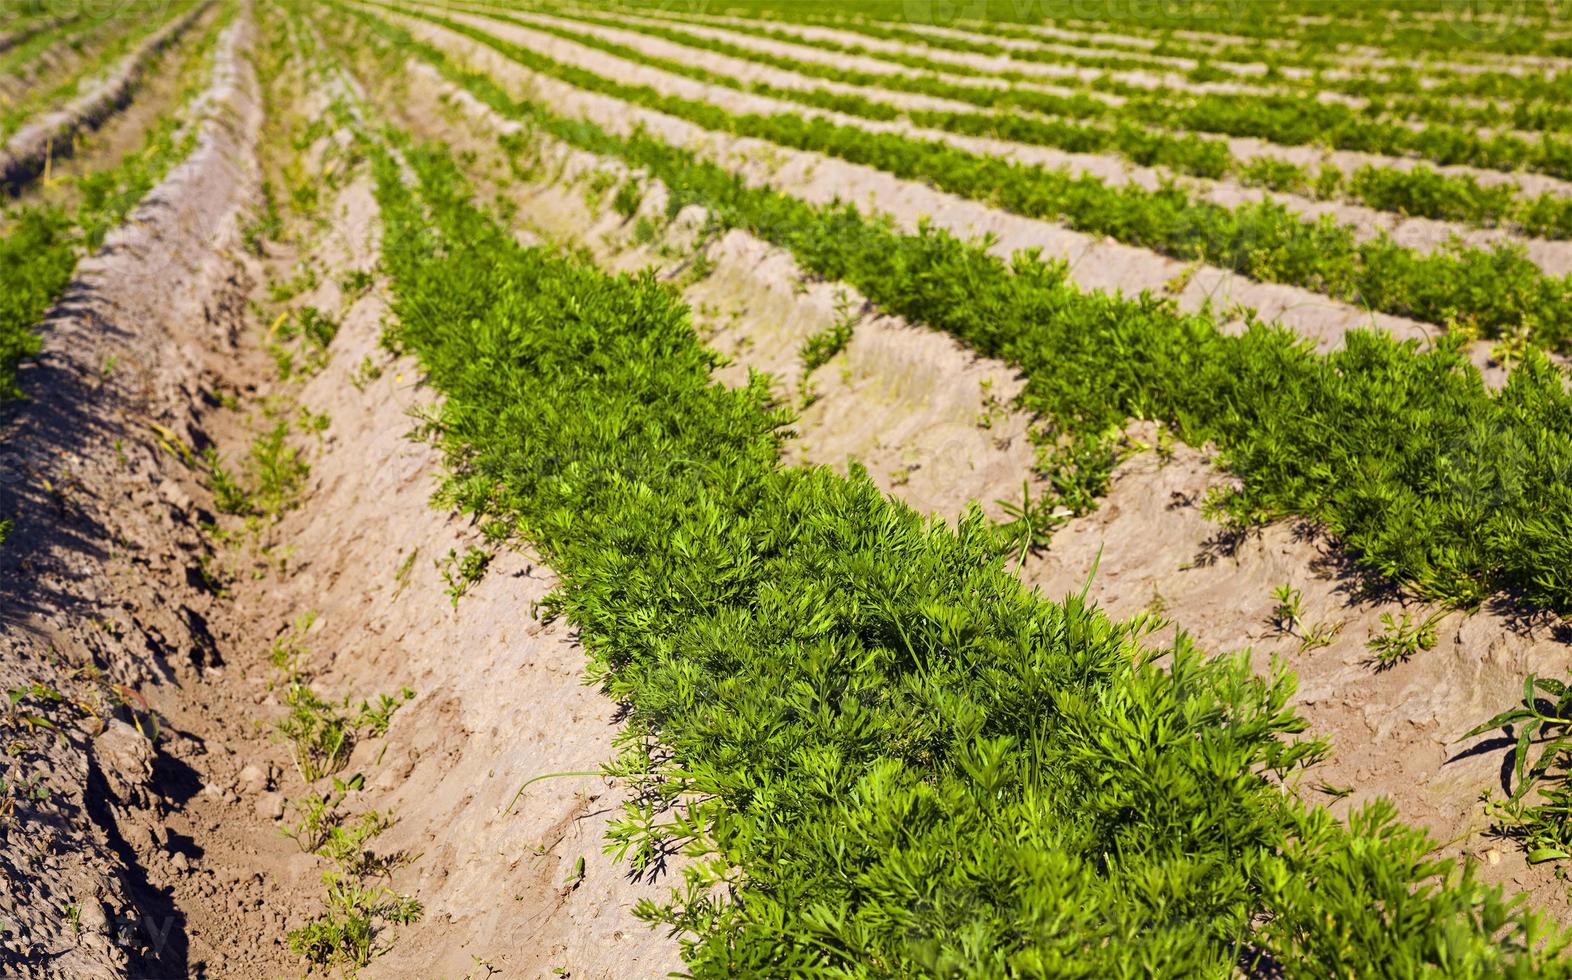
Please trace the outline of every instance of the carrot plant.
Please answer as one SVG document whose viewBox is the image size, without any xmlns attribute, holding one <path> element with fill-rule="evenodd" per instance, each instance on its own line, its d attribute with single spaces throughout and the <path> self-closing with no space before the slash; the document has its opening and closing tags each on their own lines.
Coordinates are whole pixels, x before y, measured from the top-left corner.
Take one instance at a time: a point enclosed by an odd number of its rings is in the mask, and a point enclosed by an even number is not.
<svg viewBox="0 0 1572 980">
<path fill-rule="evenodd" d="M 848 283 L 884 309 L 951 334 L 975 349 L 1018 366 L 1028 378 L 1019 406 L 1041 418 L 1056 481 L 1085 501 L 1099 493 L 1115 460 L 1103 437 L 1133 418 L 1161 420 L 1192 445 L 1215 442 L 1244 485 L 1221 503 L 1223 514 L 1242 522 L 1298 515 L 1312 519 L 1340 538 L 1366 568 L 1436 600 L 1471 605 L 1503 590 L 1532 605 L 1572 612 L 1572 404 L 1563 370 L 1529 349 L 1502 391 L 1490 392 L 1455 340 L 1426 349 L 1371 331 L 1353 331 L 1342 351 L 1319 355 L 1287 330 L 1253 321 L 1241 335 L 1224 334 L 1209 316 L 1183 314 L 1168 300 L 1081 292 L 1068 283 L 1064 266 L 1023 253 L 1009 262 L 932 227 L 910 235 L 849 205 L 820 207 L 745 181 L 724 168 L 641 132 L 619 138 L 583 120 L 561 119 L 534 103 L 516 101 L 487 76 L 464 69 L 392 25 L 366 16 L 368 44 L 377 36 L 431 62 L 497 112 L 580 149 L 619 158 L 665 183 L 671 214 L 693 203 L 705 207 L 715 228 L 739 228 L 792 251 L 804 270 Z"/>
<path fill-rule="evenodd" d="M 449 465 L 442 499 L 530 539 L 561 578 L 553 606 L 578 628 L 595 676 L 628 711 L 620 767 L 640 790 L 610 844 L 641 872 L 678 846 L 694 858 L 669 900 L 643 902 L 638 912 L 677 931 L 692 976 L 1222 976 L 1271 968 L 1291 975 L 1562 974 L 1562 940 L 1518 904 L 1431 852 L 1435 844 L 1376 802 L 1343 823 L 1281 788 L 1323 751 L 1288 706 L 1294 680 L 1281 670 L 1257 677 L 1242 657 L 1207 658 L 1182 637 L 1168 650 L 1146 648 L 1141 625 L 1111 622 L 1074 594 L 1055 604 L 1026 589 L 1004 566 L 994 533 L 975 509 L 951 527 L 883 496 L 865 475 L 781 466 L 783 416 L 764 378 L 730 389 L 711 381 L 718 356 L 700 346 L 687 310 L 649 275 L 612 277 L 549 247 L 527 247 L 472 202 L 472 192 L 442 147 L 410 146 L 394 132 L 374 162 L 393 300 L 392 342 L 416 356 L 443 400 L 429 426 Z"/>
<path fill-rule="evenodd" d="M 170 4 L 156 9 L 152 16 L 129 16 L 116 12 L 93 30 L 95 46 L 89 57 L 62 78 L 52 80 L 51 84 L 29 92 L 20 100 L 0 106 L 0 138 L 10 137 L 34 116 L 66 102 L 83 91 L 84 83 L 116 65 L 118 60 L 132 52 L 137 44 L 191 10 L 188 5 Z"/>
<path fill-rule="evenodd" d="M 1559 114 L 1536 107 L 1512 111 L 1519 128 L 1547 130 L 1528 140 L 1512 134 L 1481 135 L 1478 127 L 1502 125 L 1501 114 L 1461 109 L 1458 95 L 1502 94 L 1521 107 L 1530 92 L 1562 101 L 1567 95 L 1564 78 L 1546 84 L 1535 76 L 1503 71 L 1481 73 L 1487 78 L 1453 74 L 1419 98 L 1415 81 L 1404 76 L 1387 87 L 1359 76 L 1345 84 L 1335 75 L 1319 74 L 1294 86 L 1280 74 L 1269 79 L 1276 88 L 1262 92 L 1196 93 L 1177 86 L 1123 80 L 1116 72 L 1153 70 L 1156 65 L 1125 53 L 1076 53 L 1059 48 L 1037 51 L 1006 47 L 987 37 L 965 38 L 913 30 L 905 25 L 867 19 L 811 18 L 807 20 L 881 41 L 902 41 L 908 46 L 895 50 L 817 36 L 810 42 L 798 31 L 780 24 L 803 19 L 793 13 L 750 23 L 685 10 L 676 20 L 857 57 L 885 61 L 921 72 L 1020 83 L 1043 82 L 1030 68 L 1033 63 L 1072 64 L 1098 71 L 1083 80 L 1072 76 L 1055 79 L 1058 85 L 1105 93 L 1127 99 L 1116 111 L 1107 99 L 1090 104 L 1097 115 L 1130 113 L 1150 126 L 1234 135 L 1253 135 L 1282 145 L 1312 144 L 1396 155 L 1420 155 L 1440 164 L 1462 163 L 1502 170 L 1530 169 L 1567 177 L 1569 145 L 1554 133 Z M 1004 66 L 975 68 L 951 59 L 932 57 L 936 49 L 1006 58 Z M 1317 98 L 1325 90 L 1386 97 L 1359 108 Z M 1215 66 L 1207 63 L 1191 73 L 1191 81 L 1216 81 Z M 670 10 L 635 11 L 666 19 L 676 16 Z M 1260 79 L 1223 73 L 1221 77 L 1258 84 Z M 1245 62 L 1259 62 L 1261 52 L 1250 50 Z M 1420 126 L 1404 125 L 1408 116 L 1417 116 Z M 639 22 L 633 29 L 648 30 L 648 22 Z M 583 18 L 582 10 L 571 9 L 571 16 Z"/>
<path fill-rule="evenodd" d="M 813 46 L 860 57 L 891 61 L 920 70 L 916 74 L 872 72 L 796 57 L 681 29 L 691 21 L 787 44 L 807 44 L 801 37 L 766 24 L 714 21 L 692 14 L 678 20 L 631 19 L 577 7 L 561 10 L 554 5 L 547 11 L 586 23 L 634 31 L 682 45 L 771 66 L 800 75 L 866 87 L 876 100 L 880 92 L 913 92 L 994 109 L 1024 109 L 1033 113 L 913 112 L 904 114 L 917 124 L 962 133 L 1058 147 L 1071 152 L 1115 152 L 1139 164 L 1169 167 L 1175 172 L 1215 178 L 1232 176 L 1246 183 L 1323 198 L 1344 197 L 1372 208 L 1481 226 L 1508 224 L 1533 237 L 1572 238 L 1572 208 L 1564 197 L 1548 192 L 1530 197 L 1511 181 L 1483 186 L 1471 176 L 1445 174 L 1433 168 L 1361 167 L 1358 179 L 1344 184 L 1335 165 L 1312 170 L 1269 157 L 1247 162 L 1233 157 L 1223 139 L 1160 129 L 1166 122 L 1155 113 L 1138 125 L 1122 120 L 1118 105 L 1080 92 L 1068 95 L 1015 84 L 987 84 L 984 78 L 958 82 L 969 74 L 964 66 L 832 41 L 816 41 Z M 1468 101 L 1427 95 L 1399 100 L 1386 107 L 1393 113 L 1473 126 L 1500 125 L 1499 109 L 1469 109 Z M 650 57 L 628 47 L 532 19 L 527 26 L 669 71 L 737 88 L 738 80 L 675 60 Z M 1564 129 L 1567 121 L 1542 105 L 1513 103 L 1513 122 L 1518 129 Z M 801 89 L 784 88 L 759 93 L 811 105 L 818 104 Z M 892 110 L 847 104 L 838 110 L 877 119 L 892 117 Z M 1019 70 L 992 73 L 995 80 L 1016 83 L 1029 81 Z M 1154 100 L 1152 88 L 1120 87 L 1121 93 Z M 466 5 L 507 21 L 491 2 Z M 1336 80 L 1318 75 L 1315 85 L 1336 87 Z M 1159 97 L 1172 100 L 1183 96 L 1164 87 Z M 1360 93 L 1367 79 L 1346 87 Z"/>
<path fill-rule="evenodd" d="M 1327 215 L 1312 223 L 1275 201 L 1258 201 L 1231 207 L 1204 201 L 1174 183 L 1151 190 L 1132 184 L 1111 186 L 1100 178 L 958 149 L 944 142 L 838 124 L 821 116 L 736 114 L 713 103 L 672 96 L 573 66 L 425 8 L 408 12 L 485 45 L 532 70 L 582 88 L 683 119 L 707 129 L 749 137 L 870 166 L 1028 217 L 1053 221 L 1180 259 L 1205 261 L 1263 281 L 1292 284 L 1392 314 L 1438 324 L 1457 324 L 1492 337 L 1523 328 L 1547 348 L 1572 346 L 1572 277 L 1547 276 L 1518 249 L 1502 244 L 1485 250 L 1454 243 L 1424 255 L 1383 235 L 1365 241 Z"/>
</svg>

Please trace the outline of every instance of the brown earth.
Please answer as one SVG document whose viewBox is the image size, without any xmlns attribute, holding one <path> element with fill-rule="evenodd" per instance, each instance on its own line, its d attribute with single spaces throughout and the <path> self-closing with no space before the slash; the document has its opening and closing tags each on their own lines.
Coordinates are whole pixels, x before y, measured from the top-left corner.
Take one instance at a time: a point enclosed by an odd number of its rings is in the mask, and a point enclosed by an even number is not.
<svg viewBox="0 0 1572 980">
<path fill-rule="evenodd" d="M 1364 165 L 1408 169 L 1423 165 L 1452 176 L 1469 176 L 1485 186 L 1513 183 L 1526 195 L 1545 193 L 1572 194 L 1572 182 L 1537 173 L 1501 171 L 1463 165 L 1437 165 L 1418 159 L 1352 151 L 1331 151 L 1312 145 L 1291 146 L 1246 137 L 1226 137 L 1231 153 L 1244 161 L 1267 157 L 1304 166 L 1334 165 L 1348 173 Z M 707 17 L 698 22 L 684 16 L 681 29 L 694 34 L 711 37 L 756 50 L 878 74 L 900 74 L 909 70 L 898 63 L 868 56 L 855 56 L 815 49 L 807 42 L 792 44 L 729 30 L 722 25 L 735 18 Z M 1013 86 L 1060 94 L 1083 94 L 1118 106 L 1124 102 L 1120 95 L 1038 81 L 1014 83 L 989 75 L 941 75 L 946 81 L 977 86 Z M 629 25 L 642 22 L 667 23 L 653 18 L 617 13 Z"/>
</svg>

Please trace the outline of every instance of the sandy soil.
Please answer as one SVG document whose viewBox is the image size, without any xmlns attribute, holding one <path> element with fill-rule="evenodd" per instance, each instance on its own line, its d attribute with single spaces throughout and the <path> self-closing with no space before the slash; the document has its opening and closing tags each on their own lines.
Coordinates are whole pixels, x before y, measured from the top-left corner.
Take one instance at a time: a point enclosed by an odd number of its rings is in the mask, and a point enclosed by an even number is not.
<svg viewBox="0 0 1572 980">
<path fill-rule="evenodd" d="M 649 24 L 678 27 L 685 32 L 725 41 L 764 52 L 875 74 L 902 75 L 911 73 L 914 69 L 873 55 L 851 55 L 815 47 L 807 38 L 797 42 L 787 42 L 729 30 L 723 25 L 736 22 L 733 18 L 682 19 L 675 21 L 617 11 L 604 14 L 630 25 Z M 967 75 L 940 73 L 939 77 L 951 82 L 986 87 L 1015 87 L 1063 95 L 1080 94 L 1117 106 L 1125 103 L 1122 96 L 1090 90 L 1074 85 L 1056 84 L 1052 79 L 1016 82 L 988 75 Z"/>
<path fill-rule="evenodd" d="M 1509 182 L 1518 184 L 1524 194 L 1535 195 L 1545 192 L 1572 194 L 1572 183 L 1547 175 L 1524 172 L 1506 172 L 1462 165 L 1439 166 L 1419 159 L 1351 151 L 1327 151 L 1315 146 L 1276 144 L 1252 138 L 1218 137 L 1226 139 L 1233 154 L 1243 160 L 1267 157 L 1304 165 L 1331 163 L 1347 171 L 1366 165 L 1407 169 L 1422 165 L 1456 176 L 1471 176 L 1487 187 Z M 708 25 L 708 21 L 724 22 L 726 18 L 709 18 L 704 23 L 682 20 L 681 27 L 686 31 L 762 51 L 880 74 L 899 74 L 909 70 L 895 63 L 874 57 L 850 56 L 818 50 L 807 44 L 791 44 L 740 33 Z M 1042 90 L 1059 94 L 1083 94 L 1119 106 L 1123 101 L 1120 96 L 1085 89 L 1037 83 L 1012 83 L 1017 87 Z M 941 75 L 948 82 L 984 86 L 1013 84 L 985 76 Z M 669 23 L 648 18 L 619 15 L 627 23 Z"/>
<path fill-rule="evenodd" d="M 383 737 L 360 736 L 344 770 L 366 778 L 343 806 L 393 817 L 371 847 L 391 864 L 385 886 L 423 902 L 420 921 L 382 933 L 367 976 L 657 977 L 680 966 L 675 945 L 631 914 L 634 902 L 664 895 L 669 879 L 632 881 L 601 849 L 625 790 L 589 772 L 612 754 L 618 707 L 581 681 L 584 658 L 566 624 L 542 621 L 538 609 L 555 580 L 528 548 L 497 548 L 484 579 L 455 602 L 445 593 L 442 556 L 487 544 L 474 526 L 430 506 L 443 461 L 410 431 L 433 398 L 414 363 L 379 346 L 387 305 L 376 203 L 364 172 L 338 180 L 343 132 L 324 133 L 301 157 L 310 180 L 328 191 L 322 222 L 302 214 L 258 259 L 242 251 L 240 231 L 275 160 L 255 155 L 263 110 L 246 52 L 255 31 L 246 16 L 224 35 L 199 146 L 92 259 L 49 320 L 44 356 L 24 368 L 23 385 L 48 396 L 5 409 L 0 508 L 20 519 L 0 558 L 0 685 L 23 694 L 2 716 L 7 786 L 24 788 L 0 808 L 0 867 L 17 886 L 0 895 L 0 966 L 8 975 L 273 977 L 301 970 L 283 936 L 322 912 L 324 862 L 281 835 L 308 789 L 271 727 L 285 712 L 270 646 L 292 643 L 315 690 L 335 702 L 412 690 Z M 1499 784 L 1504 747 L 1456 745 L 1460 731 L 1514 700 L 1525 670 L 1554 673 L 1568 663 L 1566 636 L 1507 608 L 1445 619 L 1437 648 L 1381 674 L 1366 665 L 1365 639 L 1396 598 L 1368 595 L 1335 547 L 1285 524 L 1233 542 L 1200 513 L 1203 491 L 1223 479 L 1202 450 L 1134 454 L 1100 510 L 1067 526 L 1022 572 L 1049 595 L 1078 587 L 1101 552 L 1094 592 L 1115 615 L 1164 606 L 1208 648 L 1281 652 L 1301 674 L 1300 706 L 1337 750 L 1312 780 L 1353 789 L 1340 808 L 1383 792 L 1495 879 L 1527 888 L 1542 907 L 1568 922 L 1565 886 L 1488 837 L 1477 794 Z M 704 240 L 696 207 L 663 224 L 665 189 L 648 183 L 637 215 L 625 220 L 589 189 L 595 174 L 638 178 L 616 164 L 545 142 L 539 176 L 517 180 L 497 154 L 497 133 L 513 129 L 418 66 L 365 99 L 460 152 L 481 189 L 519 205 L 520 233 L 585 246 L 609 269 L 654 266 L 690 302 L 709 341 L 732 358 L 721 381 L 766 369 L 801 411 L 792 461 L 866 466 L 880 485 L 930 514 L 1015 496 L 1031 467 L 1030 420 L 1009 407 L 1022 381 L 1007 365 L 976 358 L 949 338 L 880 314 L 852 290 L 806 278 L 787 254 L 740 232 Z M 499 79 L 621 128 L 640 120 L 809 199 L 874 195 L 908 225 L 928 207 L 947 228 L 1003 231 L 1005 251 L 1054 232 L 857 168 L 700 132 L 495 65 Z M 321 434 L 294 436 L 311 469 L 296 505 L 271 524 L 217 516 L 207 479 L 186 453 L 212 447 L 234 460 L 272 412 L 326 418 Z M 266 351 L 272 285 L 305 269 L 316 283 L 284 303 L 327 311 L 341 322 L 319 371 L 278 381 Z M 1339 625 L 1333 645 L 1306 654 L 1265 624 L 1275 583 L 1302 588 L 1307 621 Z M 802 340 L 842 320 L 854 329 L 846 352 L 803 379 Z M 293 112 L 322 118 L 331 99 L 363 91 L 351 79 L 313 77 Z M 1080 242 L 1082 262 L 1101 265 L 1119 254 Z M 348 272 L 371 273 L 370 289 L 345 291 Z M 415 27 L 456 50 L 469 50 L 442 32 Z"/>
<path fill-rule="evenodd" d="M 51 739 L 39 724 L 20 725 L 16 708 L 5 719 L 13 740 L 8 779 L 30 770 L 42 791 L 7 817 L 0 856 L 15 887 L 2 900 L 8 926 L 0 959 L 11 976 L 95 976 L 155 973 L 185 942 L 179 916 L 137 857 L 134 841 L 169 803 L 154 781 L 178 794 L 189 772 L 156 753 L 147 736 L 158 722 L 141 689 L 154 684 L 179 685 L 218 664 L 210 595 L 200 587 L 199 558 L 204 550 L 172 447 L 193 444 L 206 396 L 210 358 L 222 358 L 241 299 L 230 269 L 209 247 L 230 228 L 256 118 L 236 53 L 239 27 L 227 39 L 197 148 L 78 271 L 78 279 L 47 321 L 43 354 L 20 373 L 24 389 L 48 395 L 7 411 L 5 478 L 0 484 L 6 513 L 17 515 L 17 528 L 0 557 L 0 589 L 5 592 L 4 683 L 55 691 L 72 703 L 72 728 Z"/>
<path fill-rule="evenodd" d="M 446 82 L 426 65 L 411 65 L 414 89 L 441 92 L 449 111 L 414 98 L 405 120 L 424 135 L 482 157 L 471 170 L 482 182 L 482 198 L 501 191 L 517 205 L 523 226 L 549 239 L 589 249 L 606 269 L 628 271 L 654 266 L 684 295 L 708 344 L 733 360 L 716 374 L 723 383 L 742 385 L 752 370 L 770 374 L 782 399 L 799 408 L 798 432 L 809 436 L 787 444 L 790 461 L 845 466 L 850 459 L 863 462 L 881 483 L 923 511 L 953 518 L 968 499 L 977 499 L 992 516 L 1003 516 L 999 500 L 1017 501 L 1035 455 L 1027 435 L 1028 419 L 1008 409 L 1024 381 L 1011 367 L 973 355 L 952 338 L 876 310 L 853 287 L 806 276 L 788 252 L 735 229 L 712 241 L 695 238 L 705 219 L 696 205 L 665 225 L 666 190 L 651 182 L 637 215 L 627 220 L 580 188 L 595 174 L 628 175 L 623 164 L 541 139 L 544 168 L 555 180 L 488 182 L 488 173 L 507 173 L 496 144 L 497 136 L 518 129 Z M 844 352 L 803 381 L 802 343 L 843 318 L 852 323 L 852 338 Z M 642 217 L 662 230 L 653 241 L 641 245 L 636 233 Z M 700 277 L 687 274 L 700 254 L 708 271 Z"/>
<path fill-rule="evenodd" d="M 1013 51 L 1042 51 L 1060 53 L 1070 56 L 1113 57 L 1148 60 L 1154 69 L 1168 69 L 1180 73 L 1192 71 L 1202 62 L 1194 58 L 1110 49 L 1085 43 L 1090 36 L 1129 44 L 1132 39 L 1117 35 L 1080 35 L 1029 25 L 1022 25 L 1054 40 L 1041 42 L 995 36 L 982 27 L 963 28 L 913 23 L 906 26 L 923 33 L 966 41 L 992 43 Z M 1394 60 L 1377 52 L 1345 53 L 1333 58 L 1347 67 L 1322 70 L 1322 78 L 1346 79 L 1368 76 L 1371 69 L 1414 68 L 1412 62 Z M 1489 70 L 1557 70 L 1566 63 L 1565 59 L 1550 58 L 1492 59 Z M 1265 75 L 1268 66 L 1260 62 L 1208 61 L 1209 66 L 1238 75 L 1242 79 L 1258 78 Z M 1299 81 L 1315 77 L 1315 72 L 1305 67 L 1282 65 L 1278 69 L 1284 78 Z M 1261 93 L 1282 93 L 1296 90 L 1279 84 L 1244 84 L 1237 90 Z M 1110 77 L 1140 85 L 1141 72 L 1116 71 L 1109 73 Z M 1367 105 L 1366 99 L 1331 92 L 1321 93 L 1355 106 Z M 1178 79 L 1180 86 L 1193 91 L 1209 90 L 1187 80 L 1183 74 L 1170 74 L 1164 77 Z M 1260 48 L 1262 40 L 1234 38 L 1230 43 Z M 1458 63 L 1449 63 L 1441 68 L 1447 73 L 1455 73 Z M 1421 83 L 1435 80 L 1435 76 L 1421 76 Z M 852 37 L 862 36 L 849 31 Z"/>
<path fill-rule="evenodd" d="M 261 111 L 243 51 L 250 29 L 243 21 L 223 41 L 210 133 L 100 256 L 83 264 L 82 284 L 51 323 L 45 356 L 23 378 L 53 396 L 12 419 L 7 431 L 6 510 L 20 519 L 3 555 L 8 629 L 0 669 L 8 685 L 37 684 L 95 708 L 65 740 L 31 739 L 17 757 L 40 801 L 3 816 L 0 862 L 29 888 L 0 900 L 11 934 L 0 956 L 11 976 L 275 976 L 300 970 L 284 934 L 323 912 L 322 862 L 279 834 L 307 791 L 270 729 L 283 710 L 267 649 L 303 612 L 315 611 L 314 628 L 295 640 L 309 652 L 311 684 L 326 695 L 362 698 L 413 689 L 385 738 L 362 738 L 348 764 L 367 778 L 352 807 L 392 814 L 395 823 L 374 845 L 395 863 L 389 886 L 420 898 L 425 913 L 366 976 L 549 975 L 558 968 L 582 977 L 658 976 L 677 966 L 674 945 L 630 916 L 634 900 L 665 895 L 666 882 L 630 882 L 601 850 L 608 821 L 620 815 L 620 791 L 597 777 L 561 777 L 513 794 L 537 774 L 595 769 L 611 755 L 617 707 L 581 683 L 583 655 L 564 626 L 543 624 L 536 609 L 554 582 L 528 552 L 504 551 L 458 609 L 448 603 L 436 560 L 480 541 L 473 527 L 431 511 L 427 498 L 442 467 L 433 449 L 409 439 L 410 411 L 431 401 L 412 362 L 391 360 L 377 345 L 386 308 L 380 285 L 361 297 L 341 294 L 343 272 L 374 269 L 379 232 L 367 178 L 354 179 L 332 203 L 326 233 L 252 263 L 239 253 L 237 207 L 252 200 L 261 175 L 251 155 Z M 259 423 L 249 415 L 284 398 L 333 420 L 311 453 L 311 480 L 298 508 L 257 538 L 223 518 L 246 544 L 226 544 L 201 529 L 215 512 L 205 481 L 182 453 L 214 444 L 231 458 Z M 326 367 L 301 388 L 256 382 L 272 373 L 248 306 L 265 301 L 267 283 L 304 262 L 321 270 L 321 284 L 293 301 L 344 312 Z"/>
<path fill-rule="evenodd" d="M 988 55 L 876 38 L 854 30 L 803 24 L 777 24 L 775 28 L 802 37 L 808 44 L 820 39 L 861 46 L 870 52 L 920 54 L 935 61 L 992 72 L 1011 71 L 1042 77 L 1088 81 L 1101 77 L 1144 88 L 1163 87 L 1198 93 L 1280 94 L 1304 91 L 1262 79 L 1267 69 L 1264 63 L 1210 62 L 1210 66 L 1235 74 L 1238 79 L 1196 83 L 1185 75 L 1199 65 L 1198 59 L 1127 51 L 1114 51 L 1070 43 L 1038 42 L 999 36 L 984 29 L 968 29 L 914 22 L 896 25 L 934 36 L 996 45 L 1006 50 L 1005 55 Z M 1075 56 L 1114 57 L 1149 61 L 1150 68 L 1110 70 L 1013 58 L 1008 52 L 1031 50 Z M 1348 55 L 1341 59 L 1349 67 L 1324 70 L 1325 77 L 1340 79 L 1363 77 L 1370 69 L 1411 68 L 1412 64 L 1369 53 Z M 1491 64 L 1448 63 L 1443 70 L 1451 73 L 1502 69 L 1520 74 L 1557 70 L 1555 65 Z M 757 26 L 759 21 L 741 17 L 684 11 L 678 20 L 687 24 L 691 19 L 717 26 Z M 1366 99 L 1332 91 L 1317 92 L 1319 99 L 1356 106 L 1368 104 Z M 1309 68 L 1281 65 L 1279 70 L 1286 79 L 1301 81 L 1315 76 Z M 1260 40 L 1236 42 L 1259 47 Z"/>
</svg>

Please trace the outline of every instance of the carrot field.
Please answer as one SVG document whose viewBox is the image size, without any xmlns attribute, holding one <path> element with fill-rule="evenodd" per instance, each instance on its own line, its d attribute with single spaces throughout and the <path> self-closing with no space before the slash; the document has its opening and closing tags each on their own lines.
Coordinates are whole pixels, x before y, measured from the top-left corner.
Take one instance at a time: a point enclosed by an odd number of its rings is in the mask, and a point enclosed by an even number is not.
<svg viewBox="0 0 1572 980">
<path fill-rule="evenodd" d="M 31 977 L 1533 977 L 1572 975 L 1572 9 L 1551 0 L 16 0 L 0 7 L 0 594 L 0 974 Z"/>
</svg>

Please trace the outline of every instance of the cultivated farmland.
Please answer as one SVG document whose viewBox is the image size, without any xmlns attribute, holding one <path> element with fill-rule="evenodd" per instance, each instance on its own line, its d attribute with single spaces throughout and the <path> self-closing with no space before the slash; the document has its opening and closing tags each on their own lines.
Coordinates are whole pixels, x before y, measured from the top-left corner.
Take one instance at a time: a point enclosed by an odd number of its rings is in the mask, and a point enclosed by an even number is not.
<svg viewBox="0 0 1572 980">
<path fill-rule="evenodd" d="M 1213 0 L 1188 4 L 1077 0 L 118 0 L 17 0 L 0 8 L 0 836 L 0 974 L 33 977 L 1303 977 L 1537 977 L 1572 975 L 1572 392 L 1572 10 L 1556 0 Z"/>
</svg>

